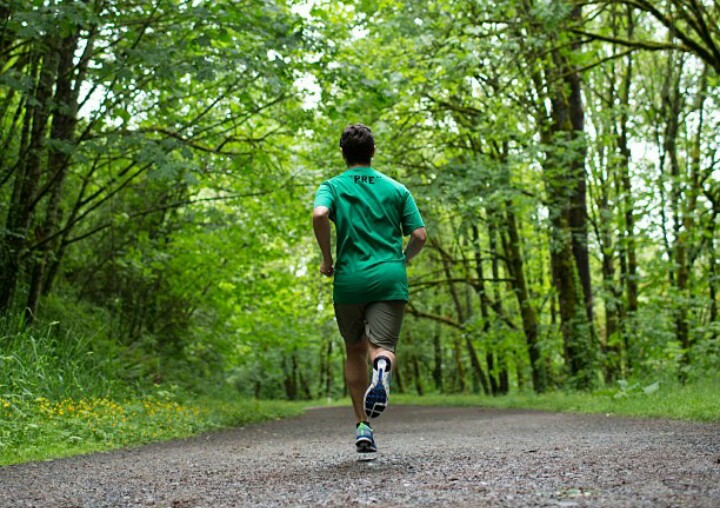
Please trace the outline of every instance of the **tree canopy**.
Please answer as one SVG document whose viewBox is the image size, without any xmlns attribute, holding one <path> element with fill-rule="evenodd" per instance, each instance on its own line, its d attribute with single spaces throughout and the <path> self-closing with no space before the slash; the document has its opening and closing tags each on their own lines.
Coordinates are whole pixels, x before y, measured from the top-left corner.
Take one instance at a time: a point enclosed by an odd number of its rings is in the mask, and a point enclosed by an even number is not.
<svg viewBox="0 0 720 508">
<path fill-rule="evenodd" d="M 313 195 L 320 182 L 345 170 L 337 142 L 345 125 L 360 122 L 372 127 L 378 147 L 373 166 L 410 188 L 428 225 L 429 245 L 409 269 L 411 293 L 395 382 L 400 390 L 502 394 L 512 390 L 591 389 L 629 379 L 698 379 L 720 368 L 716 231 L 720 202 L 718 163 L 720 104 L 720 5 L 715 1 L 662 1 L 430 0 L 212 2 L 83 0 L 71 1 L 0 1 L 0 315 L 24 315 L 26 324 L 55 322 L 66 328 L 77 318 L 96 325 L 94 341 L 114 344 L 131 382 L 224 382 L 256 397 L 337 397 L 345 392 L 342 374 L 343 345 L 332 314 L 331 283 L 318 274 L 319 256 L 309 224 Z"/>
</svg>

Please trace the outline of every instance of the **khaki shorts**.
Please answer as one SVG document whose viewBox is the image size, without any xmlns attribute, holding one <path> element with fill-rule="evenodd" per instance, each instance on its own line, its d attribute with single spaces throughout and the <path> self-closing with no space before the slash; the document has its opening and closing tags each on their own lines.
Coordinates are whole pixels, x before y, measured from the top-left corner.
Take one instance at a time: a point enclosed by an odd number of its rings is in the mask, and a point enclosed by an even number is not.
<svg viewBox="0 0 720 508">
<path fill-rule="evenodd" d="M 370 342 L 394 353 L 399 336 L 407 302 L 400 300 L 392 300 L 390 301 L 381 301 L 358 304 L 334 304 L 335 314 L 340 332 L 346 343 L 350 345 L 356 344 L 362 340 L 363 336 L 367 336 Z"/>
</svg>

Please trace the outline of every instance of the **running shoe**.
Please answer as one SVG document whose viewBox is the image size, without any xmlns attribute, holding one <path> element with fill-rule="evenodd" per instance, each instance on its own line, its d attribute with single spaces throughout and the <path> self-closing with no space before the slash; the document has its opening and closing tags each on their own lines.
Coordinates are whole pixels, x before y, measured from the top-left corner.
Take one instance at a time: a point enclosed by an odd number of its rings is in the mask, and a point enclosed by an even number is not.
<svg viewBox="0 0 720 508">
<path fill-rule="evenodd" d="M 370 418 L 375 418 L 381 415 L 387 406 L 389 397 L 389 373 L 387 369 L 389 362 L 383 358 L 379 358 L 374 364 L 371 384 L 367 390 L 364 397 L 364 407 L 366 415 Z"/>
<path fill-rule="evenodd" d="M 358 453 L 375 453 L 377 450 L 374 440 L 372 427 L 368 423 L 362 422 L 356 426 L 356 449 Z"/>
</svg>

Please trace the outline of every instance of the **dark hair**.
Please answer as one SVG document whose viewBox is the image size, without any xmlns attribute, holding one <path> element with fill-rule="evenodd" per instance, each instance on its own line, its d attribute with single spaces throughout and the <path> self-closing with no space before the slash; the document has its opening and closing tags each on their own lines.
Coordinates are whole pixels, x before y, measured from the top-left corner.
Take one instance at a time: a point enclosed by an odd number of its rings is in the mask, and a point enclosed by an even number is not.
<svg viewBox="0 0 720 508">
<path fill-rule="evenodd" d="M 371 165 L 370 164 L 374 151 L 374 137 L 371 130 L 367 126 L 360 124 L 354 124 L 345 128 L 340 139 L 340 146 L 344 156 L 348 165 L 363 164 Z"/>
</svg>

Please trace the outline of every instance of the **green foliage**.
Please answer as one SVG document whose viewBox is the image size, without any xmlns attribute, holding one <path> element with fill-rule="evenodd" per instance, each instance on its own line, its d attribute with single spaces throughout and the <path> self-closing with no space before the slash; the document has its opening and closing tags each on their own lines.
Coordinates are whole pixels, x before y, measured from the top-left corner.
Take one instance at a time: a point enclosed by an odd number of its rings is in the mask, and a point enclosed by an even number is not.
<svg viewBox="0 0 720 508">
<path fill-rule="evenodd" d="M 97 398 L 63 399 L 55 402 L 39 397 L 34 400 L 0 399 L 0 466 L 34 460 L 43 460 L 143 444 L 156 441 L 188 437 L 200 433 L 298 414 L 303 410 L 302 405 L 276 401 L 260 401 L 244 399 L 198 399 L 187 398 L 159 390 L 153 395 L 121 399 Z"/>
<path fill-rule="evenodd" d="M 718 79 L 712 64 L 682 51 L 630 51 L 602 40 L 578 40 L 577 26 L 602 37 L 644 41 L 661 32 L 652 14 L 606 2 L 590 16 L 571 2 L 501 0 L 493 3 L 403 0 L 292 3 L 272 0 L 253 5 L 211 2 L 18 2 L 0 10 L 3 31 L 0 40 L 0 315 L 0 398 L 28 416 L 24 440 L 121 444 L 108 412 L 43 436 L 30 430 L 62 427 L 56 408 L 107 400 L 134 416 L 125 432 L 144 442 L 140 421 L 151 418 L 143 404 L 166 404 L 154 386 L 178 386 L 175 402 L 188 408 L 220 393 L 272 399 L 335 399 L 345 396 L 343 344 L 332 316 L 331 282 L 316 275 L 319 259 L 308 217 L 317 184 L 345 169 L 336 144 L 344 126 L 358 121 L 372 126 L 378 143 L 373 166 L 411 188 L 428 226 L 430 244 L 409 269 L 412 299 L 398 351 L 397 391 L 524 393 L 536 382 L 536 389 L 606 388 L 607 404 L 621 405 L 676 393 L 674 379 L 700 386 L 720 365 L 716 223 L 720 207 L 720 186 L 716 175 Z M 188 411 L 179 424 L 180 433 L 201 429 L 209 416 Z M 591 285 L 593 319 L 588 321 L 582 282 Z M 106 437 L 87 437 L 92 418 L 102 424 Z M 589 274 L 581 273 L 576 253 L 587 250 Z M 569 108 L 574 85 L 579 87 L 582 108 Z M 148 428 L 170 438 L 161 417 Z M 532 403 L 552 405 L 553 393 Z M 571 212 L 588 223 L 570 224 Z M 37 409 L 41 396 L 50 409 Z"/>
<path fill-rule="evenodd" d="M 599 413 L 611 416 L 628 416 L 677 419 L 710 422 L 720 422 L 720 400 L 717 396 L 720 385 L 720 379 L 705 379 L 696 383 L 684 385 L 656 382 L 647 385 L 636 383 L 631 385 L 624 381 L 618 384 L 618 388 L 592 392 L 569 392 L 559 391 L 545 394 L 519 393 L 501 397 L 481 397 L 466 395 L 430 395 L 422 397 L 407 395 L 393 395 L 393 403 L 409 404 L 488 407 L 497 408 L 515 408 L 584 413 Z"/>
<path fill-rule="evenodd" d="M 189 436 L 199 433 L 297 414 L 303 410 L 300 404 L 245 399 L 222 380 L 195 370 L 197 364 L 176 362 L 168 376 L 184 382 L 184 388 L 176 384 L 152 385 L 145 381 L 146 372 L 154 366 L 141 363 L 155 360 L 136 356 L 108 338 L 112 331 L 99 326 L 91 336 L 89 330 L 101 322 L 98 309 L 65 309 L 67 325 L 58 322 L 27 328 L 21 318 L 3 320 L 0 341 L 3 353 L 0 357 L 0 465 L 60 457 Z M 70 325 L 82 315 L 83 322 Z M 187 381 L 191 375 L 195 376 L 194 382 Z M 48 309 L 51 316 L 58 309 Z"/>
<path fill-rule="evenodd" d="M 73 330 L 62 327 L 58 321 L 33 329 L 26 328 L 21 317 L 8 317 L 0 319 L 0 396 L 17 403 L 33 400 L 38 396 L 54 400 L 65 397 L 78 398 L 100 396 L 118 391 L 120 387 L 116 374 L 121 369 L 115 355 L 116 350 L 91 335 L 78 334 Z"/>
</svg>

